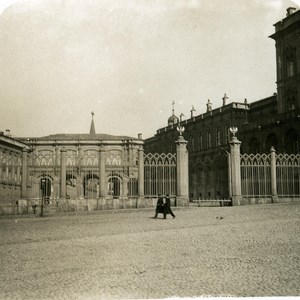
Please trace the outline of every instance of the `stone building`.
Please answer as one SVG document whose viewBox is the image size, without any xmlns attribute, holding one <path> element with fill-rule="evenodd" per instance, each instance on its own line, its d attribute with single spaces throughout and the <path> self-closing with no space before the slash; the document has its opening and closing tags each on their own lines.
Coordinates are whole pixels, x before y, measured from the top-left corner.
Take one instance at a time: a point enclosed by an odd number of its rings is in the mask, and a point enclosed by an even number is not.
<svg viewBox="0 0 300 300">
<path fill-rule="evenodd" d="M 156 135 L 145 140 L 145 152 L 175 152 L 175 144 L 178 134 L 177 130 L 178 124 L 185 127 L 184 137 L 188 141 L 189 163 L 189 183 L 190 199 L 208 198 L 212 199 L 226 198 L 230 196 L 229 190 L 228 157 L 229 150 L 230 128 L 238 128 L 237 138 L 241 141 L 241 153 L 269 153 L 272 145 L 278 153 L 299 153 L 300 145 L 300 40 L 300 11 L 293 8 L 288 8 L 286 17 L 275 24 L 275 33 L 270 36 L 276 43 L 277 85 L 277 92 L 267 98 L 250 103 L 246 100 L 229 102 L 226 93 L 223 98 L 223 106 L 212 109 L 212 102 L 208 100 L 205 114 L 194 115 L 195 110 L 192 106 L 190 119 L 183 120 L 175 115 L 173 106 L 172 114 L 168 121 L 168 126 L 158 129 Z"/>
<path fill-rule="evenodd" d="M 43 137 L 31 138 L 12 138 L 7 134 L 0 135 L 1 172 L 0 195 L 2 210 L 15 210 L 17 204 L 19 211 L 30 208 L 31 204 L 42 199 L 46 209 L 59 210 L 78 210 L 111 209 L 126 205 L 128 207 L 137 206 L 137 199 L 143 192 L 143 182 L 138 179 L 143 176 L 143 142 L 141 135 L 137 138 L 96 133 L 93 118 L 89 134 L 56 134 Z"/>
<path fill-rule="evenodd" d="M 19 203 L 19 199 L 21 199 L 22 189 L 25 185 L 22 179 L 22 175 L 25 171 L 23 168 L 24 154 L 29 150 L 29 146 L 21 142 L 11 138 L 9 130 L 5 132 L 0 132 L 0 160 L 1 164 L 0 169 L 0 198 L 1 206 L 7 207 L 11 210 L 16 209 Z"/>
</svg>

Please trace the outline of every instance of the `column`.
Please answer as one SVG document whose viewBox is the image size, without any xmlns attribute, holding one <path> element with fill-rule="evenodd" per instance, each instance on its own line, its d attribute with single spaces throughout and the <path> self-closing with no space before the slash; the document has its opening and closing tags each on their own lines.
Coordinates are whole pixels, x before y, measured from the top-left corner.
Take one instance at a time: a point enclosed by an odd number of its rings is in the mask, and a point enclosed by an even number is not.
<svg viewBox="0 0 300 300">
<path fill-rule="evenodd" d="M 81 200 L 85 199 L 84 198 L 83 189 L 83 174 L 81 168 L 82 170 L 82 164 L 83 154 L 82 149 L 80 145 L 78 145 L 78 151 L 77 172 L 77 197 Z"/>
<path fill-rule="evenodd" d="M 22 151 L 22 171 L 21 188 L 21 198 L 23 199 L 27 198 L 27 178 L 28 160 L 28 150 L 25 148 L 23 148 Z"/>
<path fill-rule="evenodd" d="M 144 196 L 144 151 L 142 146 L 140 146 L 140 147 L 138 150 L 138 162 L 139 166 L 138 173 L 138 194 L 139 198 L 143 198 Z"/>
<path fill-rule="evenodd" d="M 99 150 L 99 197 L 103 197 L 102 198 L 106 196 L 106 192 L 105 179 L 106 178 L 105 173 L 105 149 L 101 147 Z"/>
<path fill-rule="evenodd" d="M 240 147 L 241 143 L 234 134 L 230 142 L 230 150 L 231 172 L 231 180 L 232 202 L 232 206 L 236 206 L 241 204 L 242 197 L 241 192 L 241 181 L 240 160 Z"/>
<path fill-rule="evenodd" d="M 232 187 L 231 172 L 231 163 L 230 152 L 229 154 L 226 150 L 227 159 L 228 171 L 228 186 L 229 198 L 233 197 L 232 196 Z"/>
<path fill-rule="evenodd" d="M 183 137 L 180 131 L 180 134 L 177 141 L 176 142 L 176 149 L 177 171 L 177 205 L 189 205 L 189 196 L 188 175 L 188 159 L 187 142 Z"/>
<path fill-rule="evenodd" d="M 66 197 L 66 151 L 65 149 L 61 149 L 61 166 L 60 183 L 60 197 L 61 199 L 65 199 Z"/>
<path fill-rule="evenodd" d="M 276 202 L 277 198 L 278 200 L 277 190 L 277 186 L 276 169 L 276 151 L 272 145 L 270 152 L 270 159 L 271 177 L 271 187 L 272 203 Z"/>
</svg>

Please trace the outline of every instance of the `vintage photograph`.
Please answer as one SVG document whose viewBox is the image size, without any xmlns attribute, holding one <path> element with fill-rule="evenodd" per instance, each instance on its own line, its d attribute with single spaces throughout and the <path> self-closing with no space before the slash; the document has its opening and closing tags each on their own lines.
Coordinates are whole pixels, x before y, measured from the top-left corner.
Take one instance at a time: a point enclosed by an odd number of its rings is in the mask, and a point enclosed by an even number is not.
<svg viewBox="0 0 300 300">
<path fill-rule="evenodd" d="M 0 0 L 0 300 L 34 299 L 97 299 L 101 300 L 235 298 L 300 298 L 300 0 Z"/>
</svg>

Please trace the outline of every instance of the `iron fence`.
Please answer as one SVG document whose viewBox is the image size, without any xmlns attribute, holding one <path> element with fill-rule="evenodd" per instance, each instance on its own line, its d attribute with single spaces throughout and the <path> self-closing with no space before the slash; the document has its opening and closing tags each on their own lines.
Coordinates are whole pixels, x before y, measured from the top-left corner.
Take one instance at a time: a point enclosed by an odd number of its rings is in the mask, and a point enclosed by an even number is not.
<svg viewBox="0 0 300 300">
<path fill-rule="evenodd" d="M 279 197 L 295 197 L 300 195 L 300 181 L 299 177 L 300 173 L 300 154 L 295 154 L 297 155 L 291 154 L 292 155 L 284 154 L 278 154 L 276 157 L 276 170 L 277 192 Z"/>
<path fill-rule="evenodd" d="M 244 154 L 240 156 L 241 172 L 241 192 L 244 197 L 269 197 L 273 196 L 284 197 L 298 197 L 300 194 L 300 180 L 299 176 L 300 172 L 300 154 L 280 154 L 276 155 L 274 148 L 271 150 L 275 154 Z M 273 168 L 274 172 L 271 172 Z"/>
<path fill-rule="evenodd" d="M 246 197 L 267 197 L 271 196 L 271 175 L 270 154 L 242 154 L 241 157 L 241 185 L 242 195 Z"/>
<path fill-rule="evenodd" d="M 144 189 L 146 197 L 155 197 L 159 194 L 168 194 L 171 196 L 176 196 L 176 179 L 177 175 L 176 162 L 176 154 L 168 153 L 169 154 L 161 153 L 163 154 L 154 153 L 156 154 L 149 153 L 144 155 Z"/>
</svg>

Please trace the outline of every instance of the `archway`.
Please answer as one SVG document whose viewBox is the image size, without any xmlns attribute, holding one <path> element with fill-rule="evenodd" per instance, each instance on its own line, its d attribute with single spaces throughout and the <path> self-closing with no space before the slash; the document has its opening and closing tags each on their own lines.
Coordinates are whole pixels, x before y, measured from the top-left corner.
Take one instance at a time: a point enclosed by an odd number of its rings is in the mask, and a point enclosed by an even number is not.
<svg viewBox="0 0 300 300">
<path fill-rule="evenodd" d="M 45 176 L 42 176 L 40 179 L 40 187 L 42 195 L 43 202 L 46 206 L 47 205 L 51 204 L 50 200 L 52 191 L 52 183 L 50 178 Z"/>
<path fill-rule="evenodd" d="M 252 138 L 249 143 L 249 149 L 250 153 L 255 154 L 259 153 L 260 151 L 260 144 L 258 139 L 256 138 Z"/>
<path fill-rule="evenodd" d="M 99 193 L 99 177 L 93 173 L 91 172 L 88 173 L 88 174 L 84 176 L 83 186 L 84 192 L 84 197 L 86 198 L 95 199 L 98 197 Z"/>
<path fill-rule="evenodd" d="M 67 173 L 66 176 L 66 194 L 67 198 L 75 199 L 77 195 L 77 179 L 74 175 L 73 173 Z"/>
<path fill-rule="evenodd" d="M 121 195 L 121 181 L 120 177 L 116 176 L 113 176 L 109 178 L 108 183 L 108 191 L 109 195 L 113 195 L 112 196 L 117 198 L 118 197 Z"/>
<path fill-rule="evenodd" d="M 279 150 L 277 149 L 278 143 L 278 139 L 276 135 L 277 134 L 272 133 L 268 135 L 266 139 L 265 146 L 265 152 L 268 153 L 269 153 L 272 146 L 273 148 L 274 146 L 275 150 Z"/>
<path fill-rule="evenodd" d="M 299 137 L 297 131 L 293 128 L 286 132 L 284 140 L 285 149 L 286 153 L 291 154 L 295 154 L 299 152 Z"/>
</svg>

